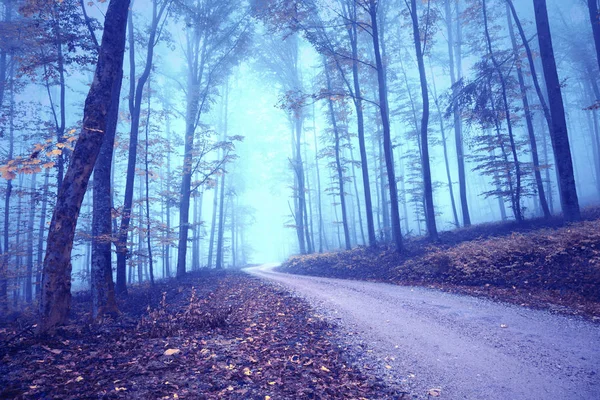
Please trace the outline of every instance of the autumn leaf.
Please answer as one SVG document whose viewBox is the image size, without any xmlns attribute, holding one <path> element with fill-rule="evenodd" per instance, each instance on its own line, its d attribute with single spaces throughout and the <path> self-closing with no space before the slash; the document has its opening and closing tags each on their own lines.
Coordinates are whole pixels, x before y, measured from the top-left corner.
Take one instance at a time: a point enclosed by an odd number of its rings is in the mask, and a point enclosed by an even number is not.
<svg viewBox="0 0 600 400">
<path fill-rule="evenodd" d="M 48 157 L 57 156 L 62 154 L 62 150 L 58 149 L 54 149 L 46 153 L 46 154 Z"/>
<path fill-rule="evenodd" d="M 180 353 L 182 351 L 179 349 L 167 349 L 163 354 L 166 356 L 170 356 L 175 355 Z"/>
</svg>

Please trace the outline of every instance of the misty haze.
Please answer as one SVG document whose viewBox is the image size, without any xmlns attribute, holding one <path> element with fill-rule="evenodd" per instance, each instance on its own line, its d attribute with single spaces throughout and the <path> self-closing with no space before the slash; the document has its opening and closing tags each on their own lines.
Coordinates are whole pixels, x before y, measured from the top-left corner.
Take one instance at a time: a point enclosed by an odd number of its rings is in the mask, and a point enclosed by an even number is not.
<svg viewBox="0 0 600 400">
<path fill-rule="evenodd" d="M 0 398 L 5 399 L 471 399 L 600 399 L 600 0 L 0 0 Z"/>
</svg>

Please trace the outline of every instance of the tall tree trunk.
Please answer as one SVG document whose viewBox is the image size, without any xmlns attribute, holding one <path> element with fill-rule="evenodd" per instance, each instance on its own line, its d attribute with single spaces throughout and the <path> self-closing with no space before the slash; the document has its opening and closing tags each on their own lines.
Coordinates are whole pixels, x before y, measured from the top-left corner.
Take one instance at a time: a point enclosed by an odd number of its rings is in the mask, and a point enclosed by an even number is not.
<svg viewBox="0 0 600 400">
<path fill-rule="evenodd" d="M 351 17 L 352 23 L 352 28 L 348 30 L 352 52 L 352 64 L 353 84 L 354 94 L 353 98 L 357 117 L 357 128 L 363 186 L 365 202 L 365 211 L 367 222 L 368 242 L 371 247 L 376 246 L 377 241 L 375 232 L 370 183 L 367 153 L 365 139 L 364 116 L 362 95 L 358 64 L 358 24 L 356 12 L 356 4 L 353 0 Z M 361 234 L 362 232 L 362 222 L 361 224 Z"/>
<path fill-rule="evenodd" d="M 463 226 L 467 227 L 471 225 L 471 220 L 468 205 L 466 182 L 465 157 L 464 153 L 463 132 L 460 107 L 458 101 L 458 94 L 455 85 L 462 77 L 462 28 L 459 17 L 460 11 L 460 2 L 456 2 L 457 37 L 455 41 L 451 9 L 450 4 L 452 0 L 445 0 L 445 17 L 447 29 L 450 74 L 453 96 L 453 113 L 455 137 L 455 143 L 457 158 L 459 191 L 460 197 Z"/>
<path fill-rule="evenodd" d="M 493 51 L 488 22 L 486 0 L 483 0 L 482 6 L 486 40 L 487 44 L 488 54 L 491 58 L 494 68 L 500 79 L 503 105 L 507 126 L 511 150 L 514 162 L 515 169 L 516 185 L 513 203 L 513 210 L 516 220 L 520 223 L 523 219 L 521 205 L 522 177 L 521 168 L 513 132 L 510 108 L 507 95 L 506 80 Z"/>
<path fill-rule="evenodd" d="M 237 247 L 236 233 L 237 229 L 236 224 L 236 214 L 237 208 L 232 195 L 231 202 L 231 253 L 232 269 L 237 267 L 236 263 L 237 255 L 237 250 L 236 245 Z"/>
<path fill-rule="evenodd" d="M 515 35 L 510 13 L 510 6 L 506 5 L 507 10 L 508 26 L 516 64 L 516 69 L 523 105 L 532 156 L 533 167 L 537 190 L 541 207 L 545 218 L 549 218 L 551 215 L 546 198 L 545 192 L 541 175 L 537 143 L 533 123 L 532 113 L 530 107 L 523 73 L 522 69 Z"/>
<path fill-rule="evenodd" d="M 444 156 L 445 166 L 450 198 L 452 211 L 453 213 L 454 223 L 457 228 L 460 227 L 455 199 L 454 196 L 454 189 L 451 175 L 450 164 L 449 164 L 447 144 L 446 131 L 444 124 L 444 120 L 437 93 L 436 83 L 434 74 L 430 63 L 430 68 L 432 79 L 434 102 L 439 118 L 440 126 L 440 130 L 442 138 L 443 152 Z"/>
<path fill-rule="evenodd" d="M 333 101 L 330 96 L 328 99 L 328 105 L 332 127 L 333 127 L 334 137 L 334 149 L 337 181 L 341 206 L 342 220 L 342 224 L 344 233 L 345 249 L 350 250 L 351 246 L 348 221 L 347 216 L 346 200 L 345 196 L 344 183 L 343 170 L 341 162 L 340 134 L 338 128 Z M 326 77 L 328 92 L 332 93 L 331 81 L 327 65 L 324 62 L 324 68 Z"/>
<path fill-rule="evenodd" d="M 597 61 L 600 69 L 600 17 L 598 7 L 598 0 L 587 0 L 590 19 L 593 35 L 596 53 Z"/>
<path fill-rule="evenodd" d="M 36 276 L 35 281 L 35 295 L 37 299 L 40 292 L 41 276 L 41 270 L 43 259 L 43 254 L 45 238 L 46 217 L 49 191 L 48 189 L 50 174 L 50 170 L 47 168 L 44 178 L 44 185 L 42 195 L 42 204 L 40 213 L 38 229 L 37 246 Z"/>
<path fill-rule="evenodd" d="M 123 75 L 123 71 L 120 67 L 112 89 L 111 96 L 112 100 L 106 122 L 106 130 L 93 173 L 93 194 L 92 233 L 91 290 L 92 298 L 92 319 L 101 318 L 103 313 L 117 313 L 118 309 L 115 297 L 115 291 L 112 273 L 112 256 L 111 247 L 113 242 L 112 219 L 112 197 L 111 172 L 115 138 L 118 123 L 120 95 Z M 121 279 L 126 279 L 123 275 Z"/>
<path fill-rule="evenodd" d="M 201 266 L 200 251 L 201 248 L 200 243 L 201 236 L 202 212 L 203 196 L 204 192 L 202 190 L 199 195 L 194 196 L 194 223 L 193 236 L 192 259 L 192 270 L 199 270 Z"/>
<path fill-rule="evenodd" d="M 123 279 L 127 256 L 127 240 L 131 218 L 135 177 L 135 169 L 137 158 L 137 149 L 142 101 L 145 86 L 152 70 L 154 51 L 157 41 L 156 37 L 158 28 L 169 2 L 164 0 L 158 9 L 157 0 L 152 1 L 152 20 L 149 32 L 144 70 L 137 81 L 137 86 L 135 80 L 135 42 L 132 16 L 130 12 L 128 24 L 129 30 L 130 77 L 129 109 L 131 120 L 130 135 L 125 193 L 122 215 L 117 242 L 117 280 L 116 289 L 118 294 L 127 294 L 126 284 Z"/>
<path fill-rule="evenodd" d="M 97 63 L 96 73 L 86 100 L 84 111 L 82 130 L 72 155 L 70 164 L 59 192 L 48 235 L 46 255 L 44 261 L 40 300 L 40 320 L 38 326 L 39 334 L 53 331 L 57 326 L 66 323 L 70 309 L 71 265 L 70 258 L 76 225 L 83 198 L 106 131 L 107 119 L 111 105 L 114 83 L 122 68 L 125 43 L 125 31 L 129 0 L 111 0 L 106 15 L 103 37 Z"/>
<path fill-rule="evenodd" d="M 30 188 L 30 201 L 29 208 L 30 206 L 27 230 L 27 244 L 26 267 L 27 268 L 25 286 L 25 301 L 29 304 L 33 298 L 33 281 L 34 259 L 34 253 L 33 249 L 34 245 L 34 224 L 36 208 L 36 201 L 34 198 L 34 194 L 37 188 L 36 183 L 37 174 L 33 174 L 31 179 Z"/>
<path fill-rule="evenodd" d="M 8 269 L 10 253 L 9 239 L 10 237 L 9 225 L 10 215 L 10 203 L 12 192 L 12 180 L 7 180 L 5 192 L 4 211 L 4 254 L 0 254 L 0 305 L 6 312 L 8 309 Z M 9 89 L 10 93 L 9 98 L 9 146 L 7 155 L 7 159 L 10 160 L 14 158 L 14 119 L 15 115 L 14 86 L 14 68 L 11 62 L 9 77 Z"/>
<path fill-rule="evenodd" d="M 384 68 L 380 50 L 377 14 L 377 4 L 374 0 L 370 0 L 369 5 L 369 12 L 371 21 L 373 44 L 375 55 L 378 81 L 379 105 L 383 130 L 383 146 L 390 197 L 391 218 L 392 238 L 397 251 L 399 252 L 403 250 L 402 236 L 398 203 L 398 197 L 394 167 L 392 144 L 387 99 L 387 91 L 384 74 Z"/>
<path fill-rule="evenodd" d="M 216 230 L 216 226 L 218 206 L 218 201 L 219 197 L 218 196 L 219 191 L 218 188 L 218 181 L 223 178 L 219 176 L 217 183 L 214 188 L 213 207 L 212 211 L 211 230 L 209 240 L 209 246 L 207 266 L 208 268 L 212 267 L 213 256 L 214 244 L 214 239 Z"/>
<path fill-rule="evenodd" d="M 295 142 L 295 149 L 294 170 L 297 180 L 297 186 L 296 190 L 297 198 L 296 225 L 297 233 L 299 244 L 299 249 L 301 254 L 306 254 L 306 247 L 304 227 L 305 194 L 304 179 L 304 173 L 303 162 L 301 154 L 301 149 L 303 126 L 303 119 L 302 110 L 298 110 L 294 116 Z"/>
<path fill-rule="evenodd" d="M 219 210 L 219 214 L 217 232 L 216 256 L 215 267 L 217 269 L 222 269 L 223 267 L 224 228 L 225 210 L 224 204 L 225 196 L 225 181 L 226 175 L 224 170 L 221 177 L 220 186 Z"/>
<path fill-rule="evenodd" d="M 354 153 L 351 141 L 349 135 L 347 139 L 348 141 L 348 145 L 349 149 L 352 168 L 352 174 L 353 186 L 355 195 L 356 203 L 356 211 L 358 215 L 358 222 L 361 235 L 362 244 L 366 245 L 367 243 L 364 231 L 362 216 L 362 209 L 360 200 L 356 173 Z"/>
<path fill-rule="evenodd" d="M 546 4 L 546 0 L 533 0 L 540 52 L 547 88 L 552 122 L 551 138 L 559 177 L 559 190 L 563 212 L 566 220 L 571 221 L 580 220 L 580 211 L 574 175 L 573 166 L 560 82 L 556 66 Z"/>
<path fill-rule="evenodd" d="M 322 209 L 321 186 L 320 170 L 319 166 L 318 145 L 318 136 L 316 130 L 315 106 L 313 103 L 313 113 L 312 111 L 313 119 L 314 145 L 315 151 L 315 165 L 317 181 L 317 192 L 318 214 L 318 221 L 319 253 L 323 253 L 324 231 L 324 226 Z"/>
<path fill-rule="evenodd" d="M 149 82 L 148 87 L 147 117 L 145 129 L 145 188 L 146 218 L 146 227 L 147 231 L 146 233 L 148 256 L 149 277 L 152 286 L 154 286 L 154 271 L 153 256 L 151 238 L 152 238 L 150 206 L 150 192 L 149 167 L 150 169 L 149 160 L 149 133 L 151 110 L 151 88 Z"/>
<path fill-rule="evenodd" d="M 424 48 L 422 48 L 421 38 L 416 0 L 411 0 L 411 9 L 410 7 L 413 28 L 413 32 L 417 61 L 420 78 L 423 109 L 421 123 L 421 131 L 420 136 L 422 156 L 425 205 L 425 212 L 428 235 L 431 240 L 437 240 L 438 236 L 433 199 L 433 190 L 429 150 L 428 133 L 429 125 L 430 105 L 427 80 L 424 61 Z"/>
<path fill-rule="evenodd" d="M 313 210 L 312 198 L 311 193 L 312 193 L 310 175 L 312 171 L 310 170 L 308 161 L 309 159 L 307 153 L 308 143 L 305 142 L 304 151 L 304 159 L 306 160 L 307 166 L 305 170 L 305 184 L 307 196 L 307 212 L 305 212 L 305 229 L 309 231 L 307 239 L 308 244 L 310 253 L 315 253 L 314 231 Z"/>
<path fill-rule="evenodd" d="M 167 192 L 166 211 L 166 227 L 168 239 L 165 248 L 165 269 L 166 277 L 169 278 L 171 277 L 171 245 L 170 241 L 171 237 L 171 195 L 172 197 L 171 188 L 171 148 L 167 152 L 167 176 L 166 183 L 167 187 L 166 192 Z M 166 135 L 167 143 L 171 144 L 171 134 L 170 117 L 167 112 L 166 119 Z"/>
<path fill-rule="evenodd" d="M 224 205 L 225 195 L 225 185 L 226 171 L 222 168 L 222 175 L 220 184 L 219 215 L 219 220 L 217 234 L 216 261 L 216 269 L 221 269 L 224 267 L 223 262 L 224 254 L 224 224 L 226 212 Z M 222 141 L 227 140 L 228 135 L 229 101 L 229 80 L 226 81 L 225 87 L 225 91 L 222 126 L 223 126 Z"/>
</svg>

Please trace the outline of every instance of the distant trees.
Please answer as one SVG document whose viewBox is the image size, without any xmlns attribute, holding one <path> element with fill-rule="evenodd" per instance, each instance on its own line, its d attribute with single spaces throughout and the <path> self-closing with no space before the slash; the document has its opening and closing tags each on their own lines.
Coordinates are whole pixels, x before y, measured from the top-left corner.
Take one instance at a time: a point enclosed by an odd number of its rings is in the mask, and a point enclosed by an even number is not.
<svg viewBox="0 0 600 400">
<path fill-rule="evenodd" d="M 250 35 L 250 27 L 244 10 L 236 1 L 198 0 L 191 0 L 180 5 L 180 11 L 187 26 L 185 59 L 187 71 L 186 96 L 186 106 L 183 169 L 179 205 L 179 227 L 177 269 L 177 277 L 182 278 L 186 272 L 186 259 L 190 226 L 189 217 L 190 200 L 192 192 L 197 190 L 207 179 L 220 170 L 222 165 L 227 162 L 226 158 L 217 161 L 216 165 L 203 169 L 208 148 L 205 139 L 195 140 L 202 115 L 208 110 L 214 90 L 222 83 L 233 66 L 239 62 L 246 49 Z M 199 182 L 192 183 L 192 177 L 196 174 L 200 175 Z"/>
<path fill-rule="evenodd" d="M 117 249 L 117 272 L 116 289 L 117 293 L 127 293 L 126 278 L 127 240 L 131 218 L 135 177 L 135 170 L 137 159 L 138 138 L 140 126 L 140 119 L 144 89 L 152 71 L 155 48 L 161 36 L 161 29 L 172 0 L 152 0 L 152 17 L 146 42 L 146 54 L 142 73 L 137 79 L 136 72 L 136 65 L 135 48 L 136 42 L 132 11 L 129 15 L 128 21 L 130 73 L 129 102 L 129 111 L 131 120 L 130 129 L 127 174 L 123 208 L 116 245 Z"/>
</svg>

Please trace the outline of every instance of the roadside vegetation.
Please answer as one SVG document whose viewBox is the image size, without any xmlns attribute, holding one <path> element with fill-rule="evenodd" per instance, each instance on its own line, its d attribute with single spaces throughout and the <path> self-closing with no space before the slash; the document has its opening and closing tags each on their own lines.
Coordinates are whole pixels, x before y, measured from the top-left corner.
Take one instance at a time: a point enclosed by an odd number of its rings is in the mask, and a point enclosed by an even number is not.
<svg viewBox="0 0 600 400">
<path fill-rule="evenodd" d="M 565 224 L 558 218 L 547 221 L 536 220 L 521 224 L 511 223 L 498 223 L 465 228 L 442 234 L 438 242 L 432 243 L 420 238 L 407 240 L 405 253 L 400 254 L 387 246 L 374 249 L 363 247 L 347 251 L 291 257 L 281 268 L 285 272 L 341 278 L 382 281 L 405 285 L 422 285 L 457 292 L 484 296 L 532 307 L 556 310 L 564 313 L 577 314 L 600 320 L 600 209 L 589 209 L 584 212 L 584 222 Z"/>
</svg>

